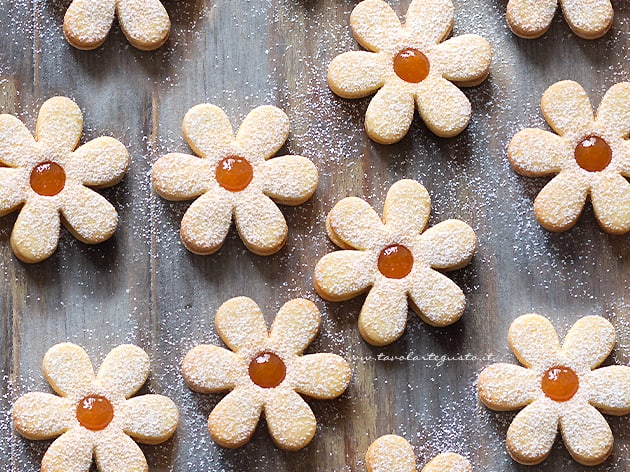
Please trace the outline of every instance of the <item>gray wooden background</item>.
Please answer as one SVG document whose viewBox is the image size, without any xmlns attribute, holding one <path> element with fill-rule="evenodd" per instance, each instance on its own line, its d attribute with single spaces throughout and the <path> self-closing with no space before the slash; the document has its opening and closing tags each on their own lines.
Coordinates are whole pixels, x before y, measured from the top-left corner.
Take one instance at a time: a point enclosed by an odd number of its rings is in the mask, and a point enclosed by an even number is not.
<svg viewBox="0 0 630 472">
<path fill-rule="evenodd" d="M 120 210 L 120 227 L 112 241 L 91 248 L 77 242 L 64 230 L 58 252 L 45 263 L 29 267 L 14 259 L 8 241 L 16 214 L 0 218 L 0 374 L 0 470 L 37 471 L 48 442 L 34 443 L 16 436 L 10 422 L 10 407 L 19 395 L 32 390 L 50 391 L 41 374 L 41 358 L 51 345 L 68 339 L 85 347 L 97 365 L 111 348 L 123 342 L 137 343 L 151 354 L 154 372 L 143 391 L 167 394 L 179 405 L 183 418 L 175 438 L 160 446 L 143 447 L 152 471 L 364 471 L 364 454 L 371 441 L 389 432 L 404 435 L 414 445 L 420 465 L 444 449 L 468 455 L 478 471 L 581 471 L 559 441 L 545 464 L 529 468 L 513 463 L 505 450 L 505 433 L 514 414 L 490 412 L 477 402 L 475 380 L 490 354 L 497 361 L 515 362 L 506 345 L 507 328 L 516 316 L 531 311 L 550 316 L 562 334 L 581 316 L 597 313 L 610 319 L 618 330 L 618 345 L 608 362 L 630 363 L 630 236 L 613 237 L 600 232 L 589 207 L 574 230 L 563 234 L 548 234 L 533 219 L 532 200 L 547 180 L 519 178 L 510 168 L 504 151 L 511 137 L 524 126 L 545 126 L 538 109 L 542 92 L 558 79 L 575 79 L 589 91 L 595 106 L 610 85 L 630 78 L 629 54 L 630 2 L 612 0 L 617 13 L 613 29 L 604 39 L 588 42 L 575 37 L 558 14 L 550 32 L 538 40 L 518 40 L 504 24 L 505 0 L 457 0 L 454 34 L 479 33 L 492 43 L 495 57 L 488 82 L 466 92 L 474 107 L 470 128 L 454 139 L 438 139 L 417 118 L 407 137 L 395 146 L 377 146 L 367 138 L 361 126 L 368 100 L 342 100 L 328 90 L 325 79 L 327 65 L 336 54 L 359 48 L 351 36 L 347 20 L 356 0 L 165 0 L 173 22 L 172 37 L 162 49 L 148 54 L 130 47 L 116 25 L 103 48 L 92 52 L 75 51 L 63 39 L 61 25 L 69 0 L 0 0 L 0 111 L 16 114 L 33 130 L 38 109 L 45 99 L 60 94 L 74 98 L 85 113 L 85 140 L 108 134 L 125 142 L 133 157 L 130 172 L 121 184 L 102 193 Z M 401 177 L 419 179 L 433 198 L 432 224 L 453 216 L 472 224 L 481 243 L 472 265 L 451 275 L 466 292 L 469 304 L 463 320 L 448 329 L 432 329 L 411 314 L 405 336 L 387 348 L 372 348 L 362 341 L 355 326 L 362 297 L 346 303 L 324 303 L 312 289 L 312 269 L 319 258 L 335 248 L 324 235 L 324 216 L 336 201 L 348 195 L 364 196 L 380 210 L 388 187 Z M 252 296 L 263 308 L 270 321 L 282 303 L 298 295 L 313 300 L 323 311 L 322 333 L 309 350 L 341 353 L 351 361 L 355 375 L 348 393 L 334 401 L 310 401 L 319 423 L 315 440 L 300 453 L 285 453 L 275 449 L 263 423 L 247 446 L 232 452 L 215 446 L 206 432 L 206 417 L 222 396 L 190 393 L 179 375 L 179 364 L 186 351 L 200 342 L 220 343 L 213 326 L 214 312 L 224 300 L 236 295 Z M 322 174 L 316 197 L 301 207 L 284 209 L 290 229 L 288 244 L 279 254 L 265 259 L 248 253 L 233 231 L 220 253 L 205 257 L 189 254 L 178 241 L 179 222 L 189 203 L 166 203 L 150 191 L 150 164 L 168 151 L 189 152 L 180 132 L 182 117 L 191 106 L 208 101 L 224 108 L 236 127 L 251 108 L 265 103 L 279 106 L 289 114 L 293 130 L 285 150 L 311 157 Z M 609 418 L 616 440 L 613 456 L 595 471 L 630 471 L 630 417 Z M 370 360 L 379 355 L 475 355 L 477 361 L 451 361 L 439 366 L 433 361 L 397 362 Z M 407 10 L 408 0 L 390 2 L 401 15 Z"/>
</svg>

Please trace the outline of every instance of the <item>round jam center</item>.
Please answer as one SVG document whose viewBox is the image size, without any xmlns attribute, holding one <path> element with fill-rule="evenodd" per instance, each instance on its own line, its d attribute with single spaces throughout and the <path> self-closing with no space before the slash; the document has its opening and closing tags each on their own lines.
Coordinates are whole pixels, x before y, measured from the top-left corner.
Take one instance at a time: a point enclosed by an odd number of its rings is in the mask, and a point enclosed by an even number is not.
<svg viewBox="0 0 630 472">
<path fill-rule="evenodd" d="M 410 48 L 406 48 L 399 52 L 394 59 L 394 71 L 404 81 L 412 83 L 418 83 L 422 81 L 428 76 L 430 68 L 429 62 L 427 58 L 423 53 L 416 49 Z"/>
<path fill-rule="evenodd" d="M 378 270 L 386 277 L 396 279 L 400 279 L 405 277 L 411 272 L 413 265 L 413 256 L 410 250 L 404 246 L 398 244 L 394 244 L 387 247 L 381 251 L 378 260 Z"/>
<path fill-rule="evenodd" d="M 54 162 L 47 161 L 37 165 L 32 171 L 30 177 L 30 184 L 33 190 L 40 195 L 45 196 L 52 196 L 56 195 L 63 190 L 66 180 L 66 175 L 62 167 Z"/>
<path fill-rule="evenodd" d="M 91 395 L 82 399 L 77 406 L 76 415 L 79 422 L 83 427 L 93 431 L 99 431 L 105 429 L 110 423 L 114 416 L 114 410 L 112 405 L 105 397 L 97 395 Z"/>
<path fill-rule="evenodd" d="M 541 387 L 546 396 L 555 401 L 560 402 L 564 402 L 569 400 L 574 396 L 578 389 L 579 385 L 579 381 L 575 372 L 571 368 L 560 366 L 556 366 L 547 370 L 543 375 Z"/>
<path fill-rule="evenodd" d="M 251 362 L 249 366 L 249 375 L 252 381 L 257 385 L 263 388 L 274 388 L 281 384 L 285 377 L 286 373 L 286 368 L 283 361 L 275 354 L 268 352 L 263 352 L 255 357 Z"/>
<path fill-rule="evenodd" d="M 580 142 L 576 147 L 574 153 L 576 161 L 581 168 L 591 172 L 596 172 L 604 170 L 610 163 L 612 159 L 612 152 L 607 142 L 603 139 L 597 136 L 589 136 Z"/>
<path fill-rule="evenodd" d="M 237 192 L 247 188 L 253 177 L 253 170 L 251 165 L 246 159 L 236 156 L 230 156 L 221 160 L 218 164 L 216 170 L 216 178 L 219 184 L 228 191 Z"/>
</svg>

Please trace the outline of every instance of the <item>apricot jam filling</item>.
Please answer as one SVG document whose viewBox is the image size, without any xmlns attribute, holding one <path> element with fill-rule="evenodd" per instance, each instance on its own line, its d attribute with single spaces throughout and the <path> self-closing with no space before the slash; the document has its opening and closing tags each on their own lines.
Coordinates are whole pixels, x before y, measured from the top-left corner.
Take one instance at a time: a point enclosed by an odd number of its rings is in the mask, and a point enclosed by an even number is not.
<svg viewBox="0 0 630 472">
<path fill-rule="evenodd" d="M 216 173 L 216 179 L 219 184 L 228 191 L 237 192 L 244 190 L 249 185 L 253 178 L 253 169 L 250 163 L 244 158 L 236 156 L 230 156 L 223 159 L 217 164 Z"/>
<path fill-rule="evenodd" d="M 104 429 L 112 422 L 114 415 L 114 410 L 112 404 L 105 397 L 98 395 L 91 395 L 82 399 L 79 403 L 76 410 L 76 415 L 77 419 L 82 426 L 92 431 L 99 431 Z"/>
<path fill-rule="evenodd" d="M 403 245 L 393 244 L 383 249 L 378 258 L 378 270 L 386 277 L 396 279 L 401 279 L 407 276 L 412 270 L 414 260 L 411 251 Z"/>
<path fill-rule="evenodd" d="M 66 173 L 60 165 L 50 161 L 46 161 L 39 164 L 31 170 L 30 181 L 31 188 L 38 194 L 44 196 L 55 196 L 63 190 L 66 180 Z"/>
<path fill-rule="evenodd" d="M 407 82 L 412 83 L 418 83 L 424 80 L 429 75 L 430 65 L 428 59 L 421 51 L 413 48 L 405 48 L 394 57 L 394 70 L 398 77 Z"/>
<path fill-rule="evenodd" d="M 286 368 L 284 362 L 276 354 L 269 352 L 264 352 L 259 354 L 250 362 L 249 369 L 249 375 L 251 380 L 257 385 L 263 388 L 274 388 L 281 384 L 286 375 Z"/>
<path fill-rule="evenodd" d="M 562 366 L 556 366 L 547 370 L 543 375 L 541 385 L 542 390 L 548 398 L 557 402 L 564 402 L 570 400 L 578 390 L 579 386 L 579 380 L 575 372 L 570 368 Z"/>
</svg>

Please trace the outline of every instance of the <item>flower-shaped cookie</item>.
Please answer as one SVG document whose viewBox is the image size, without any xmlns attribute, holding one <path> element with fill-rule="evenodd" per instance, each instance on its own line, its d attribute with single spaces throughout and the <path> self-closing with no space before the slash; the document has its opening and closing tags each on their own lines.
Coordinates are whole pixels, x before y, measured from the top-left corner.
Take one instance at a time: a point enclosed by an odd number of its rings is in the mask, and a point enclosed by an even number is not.
<svg viewBox="0 0 630 472">
<path fill-rule="evenodd" d="M 65 15 L 63 29 L 65 37 L 70 44 L 78 49 L 89 50 L 95 49 L 103 44 L 112 26 L 116 15 L 122 30 L 130 43 L 138 49 L 148 51 L 156 49 L 163 45 L 169 37 L 171 24 L 169 17 L 160 0 L 73 0 Z"/>
<path fill-rule="evenodd" d="M 332 61 L 328 70 L 328 85 L 334 93 L 344 98 L 361 98 L 377 92 L 368 105 L 365 120 L 366 132 L 371 139 L 382 144 L 399 142 L 407 133 L 414 115 L 414 100 L 421 117 L 432 132 L 441 137 L 452 137 L 463 131 L 471 118 L 471 104 L 459 87 L 477 86 L 487 77 L 492 57 L 490 45 L 481 36 L 469 34 L 443 41 L 450 34 L 454 20 L 454 8 L 451 0 L 412 0 L 403 26 L 391 7 L 381 0 L 366 0 L 359 3 L 352 12 L 350 22 L 355 39 L 369 51 L 354 51 L 341 54 Z"/>
<path fill-rule="evenodd" d="M 415 456 L 412 446 L 404 438 L 394 435 L 386 435 L 379 438 L 370 445 L 366 454 L 366 467 L 368 472 L 417 472 Z M 472 466 L 466 458 L 454 453 L 444 453 L 437 456 L 424 466 L 421 472 L 472 472 Z"/>
<path fill-rule="evenodd" d="M 488 367 L 481 373 L 478 382 L 479 398 L 489 408 L 500 412 L 525 408 L 517 414 L 507 432 L 507 445 L 510 455 L 520 463 L 531 465 L 542 462 L 550 452 L 559 428 L 566 446 L 575 460 L 584 465 L 595 465 L 604 461 L 612 451 L 613 437 L 608 423 L 598 410 L 611 415 L 624 415 L 630 413 L 630 367 L 616 365 L 595 369 L 608 357 L 615 343 L 615 330 L 607 320 L 598 316 L 587 316 L 577 321 L 567 334 L 561 347 L 556 331 L 548 320 L 540 315 L 528 314 L 517 318 L 509 328 L 508 339 L 511 350 L 525 367 L 509 364 L 495 364 Z"/>
<path fill-rule="evenodd" d="M 134 441 L 146 444 L 159 444 L 170 438 L 175 431 L 179 420 L 179 414 L 176 406 L 169 398 L 159 395 L 145 395 L 129 398 L 142 387 L 149 375 L 150 363 L 147 354 L 137 346 L 129 345 L 118 346 L 109 353 L 95 376 L 92 364 L 86 352 L 76 344 L 62 343 L 50 348 L 43 359 L 43 371 L 50 385 L 60 396 L 38 392 L 29 393 L 18 399 L 13 408 L 13 420 L 16 430 L 28 440 L 45 440 L 59 436 L 48 449 L 43 458 L 41 468 L 42 472 L 89 471 L 93 456 L 100 471 L 148 471 L 147 463 L 143 453 Z"/>
<path fill-rule="evenodd" d="M 461 289 L 447 277 L 436 270 L 455 270 L 467 265 L 476 250 L 477 238 L 471 227 L 459 220 L 447 220 L 425 231 L 430 213 L 430 198 L 426 189 L 415 180 L 400 180 L 389 189 L 384 206 L 382 221 L 368 203 L 356 197 L 345 198 L 336 204 L 327 217 L 327 232 L 333 243 L 345 250 L 327 254 L 316 265 L 314 278 L 315 288 L 322 298 L 331 301 L 343 301 L 369 290 L 358 320 L 360 333 L 368 343 L 378 346 L 390 344 L 401 336 L 406 326 L 409 296 L 412 307 L 425 322 L 433 326 L 443 327 L 456 322 L 465 310 L 465 297 Z"/>
<path fill-rule="evenodd" d="M 341 356 L 325 353 L 302 355 L 303 351 L 313 340 L 319 329 L 320 315 L 316 306 L 308 300 L 296 299 L 288 302 L 279 310 L 269 334 L 262 312 L 255 302 L 245 296 L 228 300 L 220 307 L 215 318 L 217 331 L 230 350 L 211 345 L 200 345 L 189 351 L 182 363 L 183 375 L 190 389 L 202 393 L 231 391 L 214 409 L 209 416 L 208 427 L 213 440 L 223 447 L 237 448 L 249 441 L 263 412 L 273 440 L 282 449 L 293 451 L 301 449 L 312 440 L 316 429 L 316 420 L 312 411 L 299 394 L 318 399 L 332 399 L 341 395 L 348 387 L 351 375 L 348 363 Z"/>
<path fill-rule="evenodd" d="M 183 154 L 170 154 L 158 159 L 153 168 L 153 185 L 158 194 L 169 200 L 188 200 L 196 198 L 182 219 L 180 234 L 184 245 L 192 252 L 203 255 L 214 253 L 222 246 L 234 216 L 238 232 L 248 249 L 258 255 L 270 255 L 280 250 L 286 241 L 288 230 L 284 217 L 274 202 L 285 205 L 298 205 L 309 199 L 315 191 L 318 181 L 318 173 L 314 164 L 305 157 L 292 155 L 272 158 L 285 142 L 289 133 L 289 120 L 285 113 L 273 106 L 261 106 L 250 112 L 241 125 L 235 138 L 229 119 L 221 109 L 213 105 L 203 104 L 190 109 L 183 120 L 183 134 L 189 145 L 199 157 Z"/>
<path fill-rule="evenodd" d="M 630 82 L 619 83 L 610 88 L 602 100 L 595 118 L 587 94 L 579 84 L 571 81 L 561 81 L 548 88 L 542 98 L 541 107 L 544 117 L 556 134 L 538 129 L 525 129 L 516 134 L 508 146 L 508 158 L 516 172 L 525 176 L 533 177 L 557 174 L 542 190 L 535 199 L 534 211 L 540 224 L 549 231 L 566 231 L 575 225 L 589 196 L 597 219 L 602 229 L 610 234 L 622 234 L 630 231 L 630 184 L 626 179 L 630 174 L 630 143 L 627 138 L 630 132 Z"/>
<path fill-rule="evenodd" d="M 597 39 L 606 34 L 612 25 L 614 13 L 610 0 L 509 0 L 507 7 L 506 18 L 509 26 L 513 33 L 523 38 L 532 39 L 540 37 L 549 29 L 557 8 L 559 1 L 568 24 L 575 34 L 585 39 Z"/>
<path fill-rule="evenodd" d="M 48 258 L 57 249 L 61 221 L 74 236 L 81 241 L 90 244 L 100 243 L 110 238 L 117 228 L 118 216 L 113 206 L 103 197 L 88 187 L 102 188 L 114 185 L 120 181 L 128 168 L 129 156 L 125 147 L 118 141 L 110 137 L 97 138 L 77 148 L 80 140 L 83 126 L 82 114 L 77 105 L 68 98 L 54 97 L 42 104 L 37 122 L 35 140 L 21 121 L 11 115 L 0 115 L 0 204 L 0 215 L 4 215 L 21 208 L 11 236 L 11 245 L 16 256 L 24 262 L 35 263 Z"/>
</svg>

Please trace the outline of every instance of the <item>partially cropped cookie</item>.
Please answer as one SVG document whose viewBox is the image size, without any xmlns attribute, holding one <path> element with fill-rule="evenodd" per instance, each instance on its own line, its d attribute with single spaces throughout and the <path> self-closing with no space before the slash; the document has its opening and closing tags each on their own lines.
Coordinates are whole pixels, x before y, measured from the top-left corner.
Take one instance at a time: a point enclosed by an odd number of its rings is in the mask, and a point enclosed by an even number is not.
<svg viewBox="0 0 630 472">
<path fill-rule="evenodd" d="M 101 188 L 114 185 L 122 179 L 129 165 L 129 155 L 124 145 L 110 137 L 97 138 L 77 148 L 79 144 L 83 128 L 82 112 L 74 102 L 64 97 L 54 97 L 45 102 L 40 109 L 34 138 L 22 122 L 15 117 L 7 114 L 0 115 L 0 200 L 0 216 L 19 210 L 19 214 L 11 235 L 11 247 L 18 258 L 27 263 L 37 263 L 51 256 L 57 248 L 61 222 L 80 241 L 90 244 L 102 243 L 113 235 L 118 225 L 118 215 L 112 204 L 91 188 Z"/>
<path fill-rule="evenodd" d="M 630 176 L 630 147 L 628 139 L 630 132 L 630 82 L 619 83 L 610 88 L 603 98 L 595 116 L 588 95 L 580 85 L 572 81 L 560 81 L 548 88 L 542 97 L 541 110 L 547 122 L 555 133 L 538 129 L 525 129 L 516 134 L 508 146 L 508 159 L 517 173 L 530 177 L 556 175 L 540 192 L 534 201 L 534 212 L 540 224 L 549 231 L 566 231 L 576 224 L 589 197 L 597 220 L 603 230 L 611 234 L 623 234 L 630 231 L 630 184 L 627 180 Z"/>
<path fill-rule="evenodd" d="M 416 104 L 421 117 L 432 132 L 441 137 L 451 137 L 463 132 L 471 117 L 471 104 L 459 88 L 479 85 L 488 76 L 492 55 L 489 43 L 477 34 L 467 34 L 446 40 L 452 29 L 454 21 L 454 7 L 451 0 L 412 0 L 402 26 L 394 10 L 382 0 L 366 0 L 359 3 L 351 13 L 350 24 L 355 38 L 367 51 L 355 51 L 343 53 L 334 59 L 328 68 L 328 85 L 334 93 L 344 98 L 361 98 L 376 93 L 369 103 L 365 119 L 365 129 L 370 139 L 383 144 L 391 144 L 400 141 L 406 134 L 412 122 Z"/>
<path fill-rule="evenodd" d="M 514 34 L 523 38 L 532 39 L 542 36 L 550 27 L 559 2 L 567 22 L 574 33 L 585 39 L 596 39 L 605 35 L 613 24 L 614 12 L 610 0 L 509 0 L 506 15 L 507 23 Z"/>
<path fill-rule="evenodd" d="M 136 443 L 159 444 L 169 439 L 175 432 L 179 419 L 178 409 L 170 399 L 161 395 L 150 394 L 133 397 L 146 381 L 151 370 L 148 355 L 138 347 L 130 345 L 119 345 L 107 355 L 96 375 L 87 353 L 79 346 L 69 343 L 61 343 L 49 349 L 44 358 L 43 371 L 52 388 L 59 395 L 37 392 L 29 393 L 19 398 L 14 405 L 12 413 L 15 430 L 24 437 L 33 440 L 47 440 L 58 437 L 48 448 L 42 460 L 41 472 L 89 471 L 94 457 L 99 471 L 149 472 L 144 454 Z"/>
<path fill-rule="evenodd" d="M 325 255 L 316 265 L 314 278 L 315 288 L 321 297 L 330 301 L 341 301 L 350 299 L 365 291 L 369 291 L 360 313 L 358 324 L 362 336 L 368 343 L 378 346 L 390 344 L 401 336 L 406 326 L 409 304 L 424 321 L 433 326 L 443 327 L 455 323 L 463 314 L 466 302 L 463 291 L 440 271 L 454 270 L 467 266 L 477 247 L 477 238 L 472 228 L 461 220 L 450 219 L 426 229 L 430 212 L 430 198 L 426 189 L 418 182 L 411 180 L 401 180 L 392 185 L 387 194 L 382 220 L 368 203 L 356 197 L 345 198 L 336 204 L 327 217 L 327 229 L 330 240 L 344 250 Z"/>
<path fill-rule="evenodd" d="M 315 191 L 318 183 L 318 172 L 314 164 L 305 157 L 294 155 L 274 157 L 275 153 L 284 145 L 289 133 L 289 119 L 285 113 L 273 106 L 262 106 L 250 111 L 235 136 L 228 118 L 221 108 L 204 103 L 190 109 L 183 120 L 183 134 L 189 145 L 199 157 L 185 154 L 168 154 L 157 161 L 152 170 L 153 185 L 157 193 L 164 198 L 175 201 L 195 199 L 182 219 L 180 234 L 185 247 L 193 253 L 204 255 L 214 253 L 222 246 L 233 218 L 240 236 L 249 250 L 259 255 L 270 255 L 280 250 L 286 242 L 288 230 L 285 218 L 276 204 L 299 205 L 309 199 Z"/>
<path fill-rule="evenodd" d="M 615 344 L 615 331 L 611 323 L 599 316 L 587 316 L 577 321 L 569 331 L 561 345 L 556 332 L 549 320 L 539 315 L 529 314 L 517 318 L 509 328 L 508 339 L 511 350 L 524 367 L 505 363 L 491 365 L 480 374 L 478 382 L 479 399 L 488 407 L 498 411 L 520 410 L 507 431 L 507 448 L 513 459 L 522 464 L 533 465 L 544 461 L 550 452 L 559 428 L 565 445 L 573 458 L 582 465 L 592 466 L 602 463 L 611 454 L 614 439 L 610 427 L 601 412 L 610 415 L 625 415 L 630 413 L 630 367 L 615 365 L 598 368 L 610 354 Z"/>
<path fill-rule="evenodd" d="M 116 16 L 123 32 L 131 44 L 138 49 L 147 51 L 156 49 L 163 45 L 169 37 L 171 24 L 168 14 L 160 0 L 73 0 L 65 14 L 63 29 L 65 37 L 70 44 L 78 49 L 89 50 L 95 49 L 103 44 L 112 26 Z"/>
<path fill-rule="evenodd" d="M 187 353 L 181 366 L 185 381 L 192 390 L 202 393 L 231 392 L 218 403 L 209 416 L 208 427 L 212 439 L 223 448 L 239 448 L 249 441 L 263 413 L 272 439 L 280 449 L 294 451 L 304 448 L 314 437 L 317 425 L 314 413 L 299 394 L 318 399 L 333 399 L 344 393 L 350 383 L 351 373 L 348 363 L 340 356 L 328 353 L 302 354 L 318 333 L 321 315 L 313 303 L 304 299 L 291 300 L 281 307 L 269 332 L 261 310 L 253 300 L 245 297 L 238 297 L 226 301 L 219 309 L 215 318 L 216 330 L 229 349 L 211 345 L 199 345 Z"/>
</svg>

